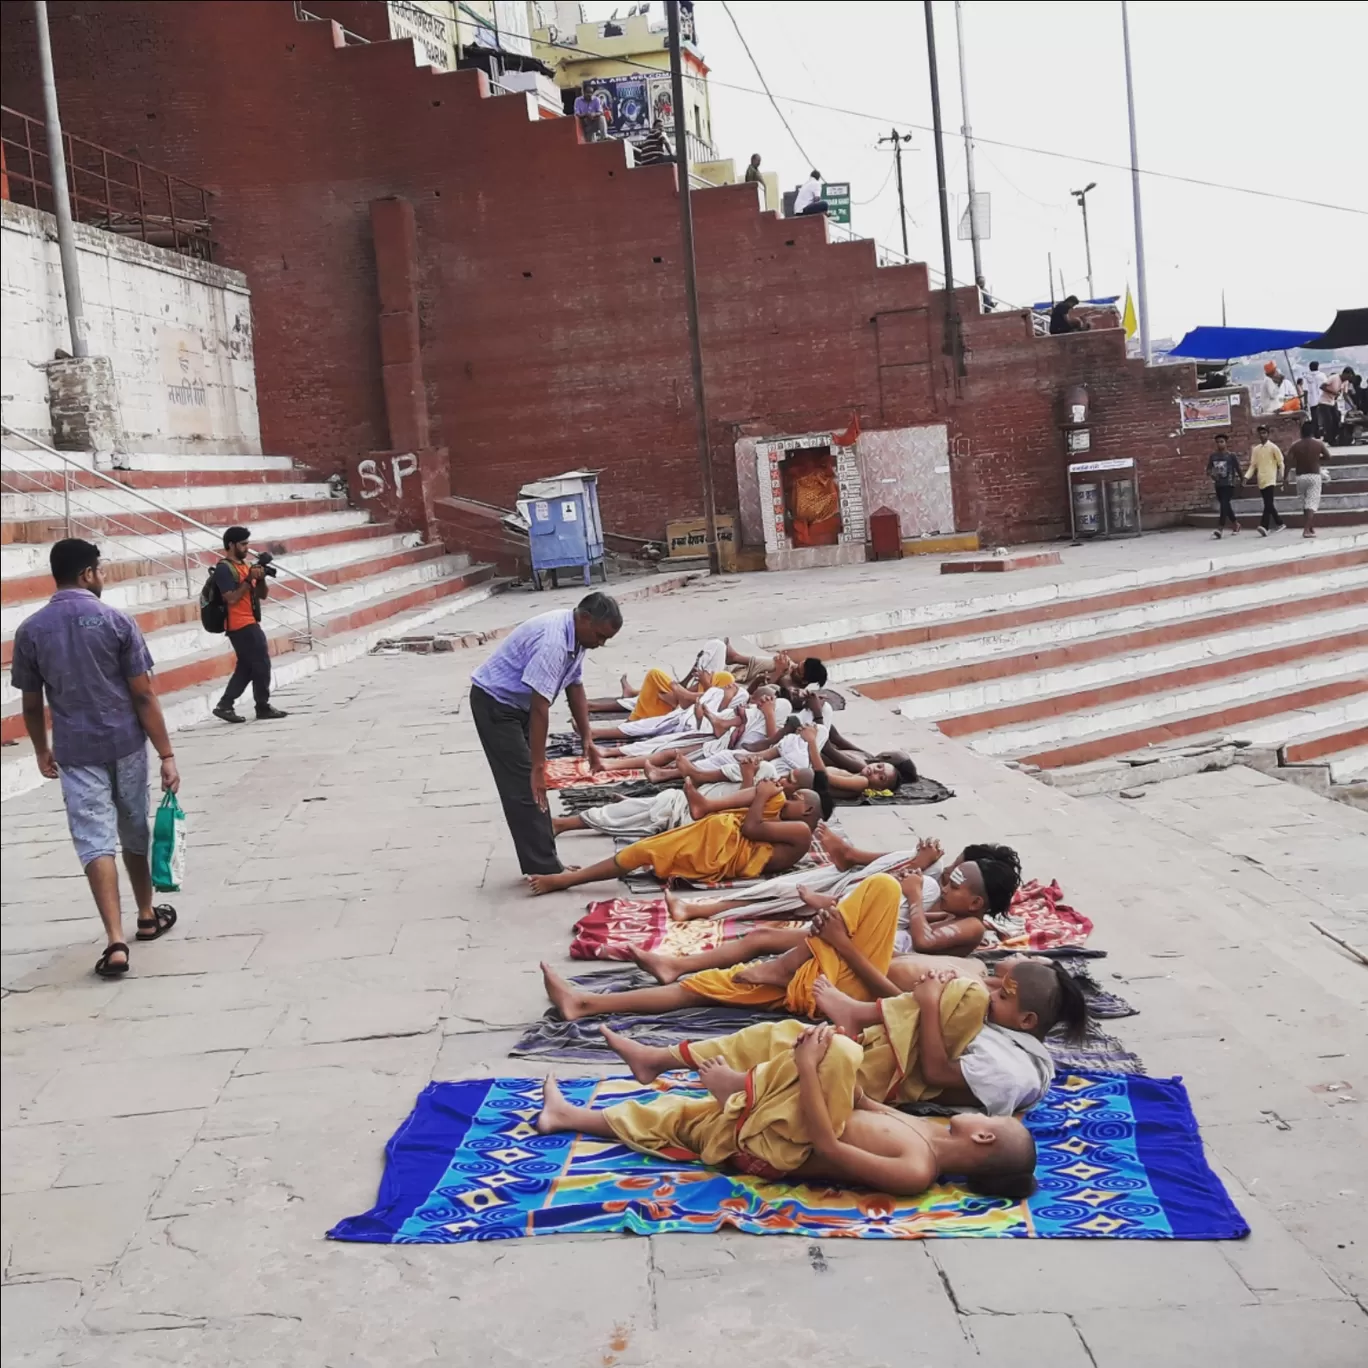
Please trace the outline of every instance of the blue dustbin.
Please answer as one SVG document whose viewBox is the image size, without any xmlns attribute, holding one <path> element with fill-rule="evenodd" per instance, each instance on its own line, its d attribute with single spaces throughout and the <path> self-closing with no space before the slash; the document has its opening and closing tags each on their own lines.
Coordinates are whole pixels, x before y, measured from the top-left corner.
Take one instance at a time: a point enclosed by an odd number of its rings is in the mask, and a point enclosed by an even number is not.
<svg viewBox="0 0 1368 1368">
<path fill-rule="evenodd" d="M 544 576 L 550 571 L 553 585 L 559 586 L 558 572 L 562 569 L 580 568 L 584 585 L 590 585 L 593 568 L 597 566 L 605 583 L 607 578 L 602 527 L 598 504 L 596 471 L 577 470 L 523 486 L 517 500 L 518 510 L 527 523 L 533 584 L 539 590 L 544 587 Z"/>
</svg>

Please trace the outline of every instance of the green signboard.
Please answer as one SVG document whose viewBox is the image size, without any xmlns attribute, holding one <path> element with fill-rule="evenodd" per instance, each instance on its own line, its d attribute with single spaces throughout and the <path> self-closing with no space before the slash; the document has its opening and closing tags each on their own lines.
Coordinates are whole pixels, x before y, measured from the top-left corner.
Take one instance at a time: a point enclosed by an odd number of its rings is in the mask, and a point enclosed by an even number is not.
<svg viewBox="0 0 1368 1368">
<path fill-rule="evenodd" d="M 822 183 L 822 198 L 828 203 L 827 216 L 834 222 L 848 225 L 851 221 L 851 190 L 850 183 Z"/>
</svg>

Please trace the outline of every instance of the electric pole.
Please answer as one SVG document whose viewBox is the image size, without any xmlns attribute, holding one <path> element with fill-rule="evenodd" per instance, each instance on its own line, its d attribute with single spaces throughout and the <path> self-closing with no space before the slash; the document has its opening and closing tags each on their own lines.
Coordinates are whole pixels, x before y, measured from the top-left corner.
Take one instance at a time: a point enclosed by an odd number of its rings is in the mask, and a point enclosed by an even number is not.
<svg viewBox="0 0 1368 1368">
<path fill-rule="evenodd" d="M 902 233 L 903 255 L 906 260 L 910 260 L 910 256 L 904 192 L 904 183 L 902 165 L 902 149 L 904 144 L 911 142 L 912 134 L 900 134 L 895 126 L 889 135 L 881 137 L 877 140 L 878 145 L 892 143 L 894 150 L 897 187 Z"/>
<path fill-rule="evenodd" d="M 953 267 L 943 133 L 934 28 L 933 0 L 923 0 L 927 35 L 930 92 L 932 107 L 944 268 L 945 308 L 945 352 L 955 358 L 956 389 L 964 369 L 957 304 L 954 292 Z"/>
<path fill-rule="evenodd" d="M 698 448 L 710 573 L 720 574 L 720 550 L 717 540 L 716 515 L 701 348 L 689 169 L 687 124 L 685 119 L 679 0 L 667 0 L 668 35 L 670 51 L 675 144 L 685 290 L 697 430 Z"/>
<path fill-rule="evenodd" d="M 965 145 L 968 206 L 974 276 L 976 284 L 983 277 L 980 230 L 975 188 L 974 153 L 967 88 L 966 61 L 961 2 L 955 0 L 955 12 L 963 125 L 962 129 Z"/>
<path fill-rule="evenodd" d="M 1121 7 L 1129 125 L 1136 252 L 1138 308 L 1142 355 L 1146 364 L 1151 363 L 1151 349 L 1141 203 L 1141 197 L 1128 19 L 1126 0 L 1122 0 Z"/>
<path fill-rule="evenodd" d="M 1089 192 L 1096 188 L 1096 182 L 1091 182 L 1081 190 L 1074 190 L 1069 192 L 1074 196 L 1082 211 L 1083 227 L 1085 242 L 1086 263 L 1089 298 L 1091 300 L 1097 298 L 1094 283 L 1090 244 L 1089 226 L 1087 210 L 1087 196 Z"/>
</svg>

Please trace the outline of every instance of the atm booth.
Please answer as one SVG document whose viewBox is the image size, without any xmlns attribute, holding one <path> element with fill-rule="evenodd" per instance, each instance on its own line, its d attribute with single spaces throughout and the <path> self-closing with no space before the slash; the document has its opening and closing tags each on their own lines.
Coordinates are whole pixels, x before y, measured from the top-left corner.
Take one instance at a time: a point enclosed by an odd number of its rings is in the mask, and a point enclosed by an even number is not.
<svg viewBox="0 0 1368 1368">
<path fill-rule="evenodd" d="M 1078 545 L 1085 539 L 1141 535 L 1141 523 L 1137 465 L 1134 457 L 1074 463 L 1067 467 L 1072 543 Z"/>
<path fill-rule="evenodd" d="M 555 586 L 559 587 L 559 571 L 566 569 L 580 569 L 584 585 L 589 585 L 595 566 L 605 583 L 607 579 L 603 533 L 597 494 L 597 471 L 577 470 L 522 486 L 516 503 L 519 523 L 523 525 L 529 539 L 533 587 L 541 591 L 548 575 Z"/>
</svg>

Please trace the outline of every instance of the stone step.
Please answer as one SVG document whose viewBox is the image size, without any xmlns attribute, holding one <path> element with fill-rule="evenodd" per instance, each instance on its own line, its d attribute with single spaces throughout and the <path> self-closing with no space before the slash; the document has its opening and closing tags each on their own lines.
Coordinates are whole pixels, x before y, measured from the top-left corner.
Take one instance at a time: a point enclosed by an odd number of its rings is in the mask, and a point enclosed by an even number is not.
<svg viewBox="0 0 1368 1368">
<path fill-rule="evenodd" d="M 321 623 L 313 650 L 295 649 L 288 632 L 272 631 L 273 690 L 280 690 L 318 670 L 329 668 L 363 655 L 387 635 L 402 635 L 482 601 L 507 582 L 494 580 L 492 565 L 465 566 L 459 573 L 383 601 L 336 615 Z M 157 681 L 168 729 L 174 732 L 208 719 L 234 663 L 231 649 L 218 637 L 211 646 L 169 671 L 158 670 Z M 25 738 L 16 746 L 7 748 L 0 769 L 0 797 L 6 800 L 43 783 Z"/>
<path fill-rule="evenodd" d="M 1224 670 L 1238 673 L 1241 662 L 1255 653 L 1334 639 L 1339 634 L 1368 633 L 1368 591 L 1367 587 L 1307 600 L 1295 599 L 1268 605 L 1253 624 L 1243 612 L 1216 618 L 1194 618 L 1165 628 L 1107 637 L 1023 656 L 1011 656 L 918 677 L 917 684 L 934 679 L 939 687 L 903 700 L 897 709 L 904 717 L 943 719 L 942 730 L 959 735 L 993 726 L 1001 710 L 1033 705 L 1064 713 L 1075 694 L 1133 686 L 1137 694 L 1159 692 L 1191 670 L 1210 667 L 1215 677 Z"/>
<path fill-rule="evenodd" d="M 1367 564 L 1292 578 L 1287 588 L 1267 582 L 1233 585 L 1209 594 L 1178 598 L 1161 598 L 1108 612 L 1029 624 L 974 636 L 953 637 L 919 646 L 831 665 L 828 674 L 834 683 L 856 685 L 865 696 L 878 699 L 907 698 L 990 681 L 1049 667 L 1098 660 L 1272 621 L 1287 621 L 1317 610 L 1368 602 L 1368 568 Z"/>
<path fill-rule="evenodd" d="M 1336 785 L 1359 784 L 1368 783 L 1368 744 L 1326 757 L 1331 782 Z"/>
<path fill-rule="evenodd" d="M 346 542 L 357 542 L 393 535 L 396 529 L 393 523 L 365 522 L 365 511 L 351 510 L 312 518 L 275 520 L 253 529 L 253 544 L 280 557 L 293 557 L 306 550 Z M 106 584 L 158 573 L 168 566 L 180 567 L 181 547 L 179 533 L 99 543 Z M 0 601 L 7 603 L 50 594 L 53 588 L 48 569 L 51 543 L 17 543 L 0 547 Z M 221 537 L 188 528 L 186 544 L 192 566 L 207 566 L 222 557 Z"/>
<path fill-rule="evenodd" d="M 287 504 L 288 516 L 271 517 L 248 524 L 255 545 L 282 556 L 308 545 L 325 545 L 334 540 L 371 535 L 370 528 L 387 526 L 369 522 L 369 511 L 350 509 L 334 500 L 324 512 L 298 513 Z M 99 542 L 107 577 L 112 564 L 142 561 L 178 562 L 181 555 L 181 528 L 185 529 L 185 545 L 191 552 L 215 558 L 222 553 L 221 532 L 204 532 L 166 516 L 160 521 L 172 530 L 134 535 L 119 533 L 112 537 L 86 532 Z M 7 584 L 10 578 L 46 574 L 51 544 L 63 534 L 59 531 L 35 541 L 15 540 L 0 547 L 0 569 Z"/>
<path fill-rule="evenodd" d="M 313 504 L 333 501 L 329 484 L 302 480 L 293 472 L 285 479 L 265 479 L 228 483 L 195 483 L 175 487 L 174 498 L 161 499 L 183 512 L 198 517 L 198 509 L 279 505 L 294 502 Z M 26 489 L 0 493 L 0 517 L 9 522 L 61 521 L 66 508 L 66 499 L 59 485 L 56 489 Z M 101 484 L 99 488 L 73 490 L 70 497 L 73 517 L 79 508 L 80 518 L 115 518 L 128 514 L 146 514 L 148 505 L 132 487 L 117 489 Z M 273 473 L 255 472 L 258 477 Z"/>
<path fill-rule="evenodd" d="M 1072 713 L 1062 718 L 1006 728 L 976 736 L 971 743 L 976 750 L 1048 769 L 1079 765 L 1159 744 L 1225 735 L 1271 745 L 1338 721 L 1337 707 L 1368 702 L 1368 651 L 1358 650 L 1339 655 L 1317 656 L 1290 665 L 1137 701 L 1133 700 L 1091 713 Z M 1290 726 L 1286 717 L 1301 714 L 1300 725 Z"/>
<path fill-rule="evenodd" d="M 457 573 L 470 563 L 467 556 L 446 556 L 441 546 L 409 547 L 387 556 L 360 560 L 324 570 L 313 576 L 329 587 L 324 591 L 310 589 L 307 604 L 303 593 L 279 580 L 272 583 L 268 606 L 262 610 L 268 618 L 287 623 L 294 632 L 303 630 L 311 616 L 316 618 L 387 594 L 407 591 L 415 585 Z M 158 666 L 166 660 L 197 649 L 206 637 L 200 624 L 197 590 L 194 598 L 160 606 L 144 607 L 133 613 Z M 8 668 L 13 652 L 12 636 L 0 643 L 0 663 Z"/>
<path fill-rule="evenodd" d="M 1327 508 L 1323 501 L 1321 510 L 1314 516 L 1317 529 L 1334 529 L 1355 527 L 1368 524 L 1368 500 L 1360 508 Z M 1236 512 L 1242 524 L 1241 537 L 1250 536 L 1258 538 L 1257 526 L 1262 506 L 1260 502 L 1248 511 L 1236 506 Z M 1183 523 L 1192 527 L 1218 529 L 1218 512 L 1187 514 Z M 1303 516 L 1299 504 L 1285 506 L 1282 500 L 1277 505 L 1282 518 L 1289 528 L 1302 528 Z M 1322 532 L 1318 535 L 1323 540 L 1326 534 Z"/>
<path fill-rule="evenodd" d="M 293 457 L 275 455 L 130 453 L 116 456 L 119 470 L 170 473 L 206 470 L 229 471 L 289 471 L 297 468 Z M 24 447 L 18 439 L 6 438 L 0 464 L 6 470 L 38 471 L 51 470 L 62 464 L 60 459 L 38 449 Z M 110 476 L 118 473 L 106 463 L 98 465 L 93 452 L 65 451 L 63 455 L 88 469 L 99 469 Z"/>
<path fill-rule="evenodd" d="M 1285 764 L 1303 763 L 1368 746 L 1368 720 L 1360 723 L 1340 723 L 1282 746 L 1280 761 Z"/>
<path fill-rule="evenodd" d="M 1018 696 L 1010 701 L 941 717 L 936 725 L 947 735 L 967 737 L 1022 728 L 1049 718 L 1052 734 L 1070 732 L 1069 719 L 1133 701 L 1143 713 L 1148 699 L 1160 708 L 1166 697 L 1205 685 L 1300 664 L 1362 648 L 1368 663 L 1368 619 L 1361 611 L 1349 610 L 1297 624 L 1298 631 L 1278 623 L 1255 632 L 1231 632 L 1223 641 L 1186 643 L 1138 660 L 1120 662 L 1119 678 L 1096 668 L 1048 671 L 1016 681 Z"/>
<path fill-rule="evenodd" d="M 212 530 L 200 535 L 212 541 L 221 537 L 221 530 L 234 525 L 246 525 L 255 534 L 262 523 L 287 519 L 312 518 L 350 509 L 342 499 L 268 500 L 260 503 L 188 508 L 185 513 Z M 140 511 L 126 510 L 108 513 L 73 512 L 71 533 L 99 543 L 112 538 L 128 542 L 140 536 L 175 535 L 177 547 L 181 528 L 191 531 L 176 513 L 164 513 L 143 505 Z M 0 522 L 0 536 L 5 544 L 30 543 L 50 543 L 67 535 L 63 518 L 40 517 L 32 519 L 13 519 Z M 363 510 L 362 521 L 369 520 Z"/>
<path fill-rule="evenodd" d="M 1327 536 L 1314 547 L 1250 538 L 1248 547 L 1220 556 L 1205 556 L 1085 579 L 1046 583 L 996 594 L 942 599 L 906 608 L 788 628 L 764 636 L 765 649 L 783 649 L 795 655 L 818 654 L 826 662 L 859 656 L 948 636 L 978 635 L 997 628 L 1111 610 L 1164 597 L 1181 597 L 1241 583 L 1252 583 L 1308 573 L 1340 565 L 1368 563 L 1368 531 Z"/>
<path fill-rule="evenodd" d="M 145 606 L 174 602 L 196 601 L 209 566 L 221 559 L 220 553 L 196 553 L 190 564 L 190 582 L 188 591 L 185 574 L 180 563 L 150 564 L 146 575 L 121 577 L 105 584 L 104 601 L 134 614 Z M 298 552 L 289 558 L 290 570 L 326 581 L 320 572 L 359 562 L 391 558 L 401 552 L 421 548 L 421 533 L 391 533 L 382 537 L 350 537 Z M 54 589 L 49 575 L 32 575 L 11 586 L 0 619 L 3 638 L 11 638 L 20 620 L 42 607 Z M 289 584 L 289 577 L 282 571 L 272 586 Z"/>
<path fill-rule="evenodd" d="M 1368 487 L 1346 489 L 1338 480 L 1323 486 L 1320 510 L 1322 514 L 1340 510 L 1353 510 L 1368 513 Z M 1257 519 L 1263 505 L 1261 495 L 1246 493 L 1232 501 L 1232 505 L 1236 513 L 1242 520 L 1247 516 Z M 1295 490 L 1280 492 L 1275 499 L 1275 505 L 1280 513 L 1284 514 L 1301 510 L 1301 501 Z"/>
</svg>

